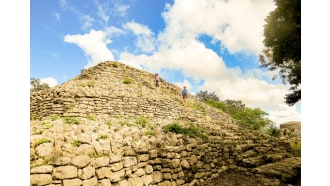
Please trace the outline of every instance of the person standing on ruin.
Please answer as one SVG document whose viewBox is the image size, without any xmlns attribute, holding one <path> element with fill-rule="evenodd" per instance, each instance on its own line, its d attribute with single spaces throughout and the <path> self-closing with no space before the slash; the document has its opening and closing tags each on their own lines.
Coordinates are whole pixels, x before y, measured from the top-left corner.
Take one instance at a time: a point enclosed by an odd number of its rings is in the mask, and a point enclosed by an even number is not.
<svg viewBox="0 0 330 186">
<path fill-rule="evenodd" d="M 183 105 L 185 105 L 187 101 L 188 95 L 188 91 L 186 86 L 184 86 L 182 91 L 183 101 Z"/>
<path fill-rule="evenodd" d="M 156 73 L 155 76 L 156 87 L 159 87 L 159 84 L 160 78 L 158 73 Z"/>
</svg>

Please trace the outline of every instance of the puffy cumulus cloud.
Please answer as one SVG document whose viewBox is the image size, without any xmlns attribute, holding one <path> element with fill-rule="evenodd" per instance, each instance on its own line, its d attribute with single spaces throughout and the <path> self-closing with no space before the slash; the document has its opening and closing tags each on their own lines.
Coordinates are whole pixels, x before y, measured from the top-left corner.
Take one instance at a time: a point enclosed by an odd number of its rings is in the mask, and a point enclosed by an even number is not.
<svg viewBox="0 0 330 186">
<path fill-rule="evenodd" d="M 138 49 L 139 49 L 143 52 L 151 52 L 155 49 L 155 45 L 156 41 L 154 37 L 153 39 L 153 34 L 152 32 L 147 26 L 143 25 L 133 22 L 129 22 L 125 24 L 124 23 L 123 27 L 128 30 L 132 31 L 135 36 L 136 34 L 137 40 L 136 45 Z"/>
<path fill-rule="evenodd" d="M 58 85 L 58 83 L 56 79 L 51 77 L 47 77 L 45 78 L 41 78 L 40 81 L 41 84 L 44 83 L 48 84 L 49 87 L 53 87 Z"/>
<path fill-rule="evenodd" d="M 163 15 L 167 25 L 165 31 L 161 34 L 162 41 L 170 45 L 176 39 L 183 36 L 187 33 L 200 34 L 206 34 L 210 36 L 216 41 L 220 41 L 229 52 L 234 53 L 242 51 L 253 52 L 257 53 L 262 49 L 263 27 L 265 23 L 264 20 L 268 13 L 275 8 L 272 0 L 266 0 L 262 1 L 254 0 L 205 0 L 201 1 L 181 0 L 175 0 L 172 6 L 168 5 Z"/>
<path fill-rule="evenodd" d="M 288 105 L 282 104 L 278 104 L 276 109 L 270 110 L 268 111 L 269 117 L 269 119 L 276 123 L 278 127 L 281 124 L 291 121 L 301 121 L 301 114 L 296 111 L 296 106 L 289 107 Z"/>
<path fill-rule="evenodd" d="M 154 53 L 150 56 L 144 55 L 135 55 L 127 53 L 121 53 L 119 61 L 123 61 L 123 62 L 132 66 L 139 66 L 139 68 L 143 66 L 152 71 L 160 71 L 164 68 L 168 69 L 181 70 L 185 76 L 194 78 L 195 80 L 204 79 L 215 79 L 219 78 L 223 76 L 225 72 L 225 65 L 223 61 L 215 52 L 211 50 L 206 48 L 203 44 L 198 41 L 194 40 L 187 42 L 187 40 L 182 41 L 177 41 L 172 48 L 167 48 L 165 47 Z"/>
<path fill-rule="evenodd" d="M 234 100 L 240 100 L 249 107 L 254 108 L 260 108 L 269 114 L 268 118 L 279 125 L 280 124 L 287 121 L 300 121 L 300 114 L 295 110 L 296 106 L 290 107 L 284 104 L 284 96 L 288 90 L 286 86 L 282 85 L 278 85 L 270 84 L 265 81 L 253 78 L 237 78 L 232 79 L 227 79 L 216 81 L 206 81 L 204 85 L 201 88 L 201 90 L 207 90 L 210 92 L 214 92 L 218 95 L 221 100 L 229 99 Z"/>
<path fill-rule="evenodd" d="M 99 31 L 91 30 L 89 33 L 81 35 L 82 34 L 72 35 L 66 35 L 64 39 L 65 42 L 72 43 L 78 45 L 90 59 L 87 65 L 83 68 L 88 68 L 92 66 L 94 66 L 101 62 L 109 60 L 109 61 L 113 61 L 114 59 L 112 52 L 107 48 L 107 44 L 111 42 L 111 40 L 107 39 L 106 36 L 107 36 L 105 32 L 101 31 Z"/>
</svg>

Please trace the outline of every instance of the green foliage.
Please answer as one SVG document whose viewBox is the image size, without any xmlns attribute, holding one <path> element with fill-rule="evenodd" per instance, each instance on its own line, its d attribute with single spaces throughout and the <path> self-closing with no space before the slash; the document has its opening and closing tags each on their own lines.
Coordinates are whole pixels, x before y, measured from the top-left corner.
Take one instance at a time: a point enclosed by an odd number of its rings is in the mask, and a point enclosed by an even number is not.
<svg viewBox="0 0 330 186">
<path fill-rule="evenodd" d="M 194 126 L 190 126 L 187 128 L 181 126 L 177 123 L 172 123 L 174 124 L 170 124 L 163 127 L 164 132 L 168 133 L 169 132 L 175 133 L 178 134 L 183 134 L 190 137 L 198 137 L 202 139 L 202 140 L 207 142 L 208 140 L 208 136 L 204 134 L 203 134 L 201 129 Z"/>
<path fill-rule="evenodd" d="M 245 126 L 250 129 L 256 130 L 260 130 L 272 122 L 268 119 L 264 118 L 265 115 L 267 115 L 267 113 L 263 111 L 259 108 L 256 108 L 254 109 L 246 107 L 231 114 L 234 119 L 235 119 L 241 124 Z"/>
<path fill-rule="evenodd" d="M 291 149 L 293 154 L 294 154 L 294 156 L 300 157 L 301 155 L 301 140 L 293 140 L 295 141 L 291 141 L 290 144 Z"/>
<path fill-rule="evenodd" d="M 291 92 L 285 96 L 285 103 L 291 106 L 298 102 L 301 98 L 301 90 L 300 86 L 301 82 L 301 0 L 292 0 L 288 1 L 282 0 L 274 0 L 276 7 L 266 18 L 266 24 L 264 27 L 264 42 L 265 48 L 260 55 L 259 59 L 261 63 L 261 67 L 267 68 L 272 71 L 279 70 L 279 74 L 283 81 L 292 85 L 289 89 Z"/>
<path fill-rule="evenodd" d="M 72 145 L 76 147 L 78 147 L 83 143 L 81 141 L 77 140 L 76 140 L 72 142 Z"/>
<path fill-rule="evenodd" d="M 79 84 L 79 86 L 85 87 L 86 86 L 90 88 L 95 86 L 95 81 L 87 81 L 89 82 L 84 82 Z"/>
<path fill-rule="evenodd" d="M 149 136 L 154 136 L 158 133 L 157 132 L 152 130 L 147 130 L 149 131 L 145 131 L 144 134 L 144 135 Z"/>
<path fill-rule="evenodd" d="M 281 132 L 279 128 L 273 123 L 268 125 L 267 125 L 264 130 L 266 131 L 264 132 L 271 136 L 275 137 L 279 137 L 281 136 Z"/>
<path fill-rule="evenodd" d="M 138 125 L 134 123 L 127 123 L 125 124 L 129 127 L 137 127 Z"/>
<path fill-rule="evenodd" d="M 269 114 L 266 113 L 259 108 L 257 108 L 253 109 L 245 106 L 241 101 L 234 100 L 216 101 L 213 99 L 207 99 L 203 101 L 205 102 L 212 107 L 219 109 L 227 113 L 232 117 L 239 123 L 244 126 L 250 129 L 257 130 L 261 130 L 265 128 L 265 127 L 270 125 L 274 122 L 264 117 Z M 207 95 L 207 91 L 200 91 L 202 96 L 203 95 Z M 274 128 L 273 133 L 274 131 L 273 135 L 277 135 L 276 132 L 277 132 Z M 216 94 L 215 97 L 217 97 Z"/>
<path fill-rule="evenodd" d="M 35 135 L 42 134 L 43 132 L 44 131 L 35 127 L 33 127 L 33 129 L 31 130 L 33 130 L 32 134 Z"/>
<path fill-rule="evenodd" d="M 50 88 L 48 84 L 44 83 L 42 83 L 41 84 L 40 79 L 35 78 L 31 78 L 30 81 L 30 92 L 36 92 L 41 90 L 48 89 Z"/>
<path fill-rule="evenodd" d="M 112 62 L 112 64 L 111 65 L 116 68 L 120 65 L 119 64 L 118 62 Z"/>
<path fill-rule="evenodd" d="M 43 125 L 48 129 L 52 127 L 53 126 L 52 123 L 48 122 L 50 121 L 46 121 L 41 124 Z"/>
<path fill-rule="evenodd" d="M 103 135 L 99 135 L 97 138 L 97 140 L 103 139 L 107 139 L 108 137 L 108 135 L 106 134 L 101 134 Z"/>
<path fill-rule="evenodd" d="M 41 139 L 35 142 L 34 146 L 36 147 L 41 144 L 46 143 L 52 142 L 51 141 L 51 140 L 44 138 Z"/>
<path fill-rule="evenodd" d="M 95 116 L 92 114 L 87 114 L 86 118 L 90 120 L 95 120 Z"/>
<path fill-rule="evenodd" d="M 146 126 L 149 122 L 148 118 L 145 117 L 145 116 L 142 116 L 138 117 L 135 121 L 135 123 L 142 126 L 142 127 L 146 127 Z"/>
<path fill-rule="evenodd" d="M 112 126 L 112 122 L 111 121 L 107 121 L 106 124 L 107 125 L 110 127 Z"/>
<path fill-rule="evenodd" d="M 202 112 L 206 111 L 205 110 L 201 105 L 197 104 L 193 104 L 191 107 L 196 110 L 198 110 Z"/>
<path fill-rule="evenodd" d="M 228 109 L 226 104 L 223 102 L 219 102 L 209 99 L 205 101 L 207 102 L 206 103 L 212 107 L 219 109 L 225 112 L 227 112 Z"/>
<path fill-rule="evenodd" d="M 54 114 L 52 115 L 51 116 L 51 120 L 54 121 L 60 118 L 59 115 L 55 114 Z"/>
<path fill-rule="evenodd" d="M 219 101 L 219 97 L 214 93 L 216 92 L 209 93 L 206 89 L 205 91 L 199 90 L 201 91 L 197 93 L 196 96 L 199 100 L 204 101 L 211 100 L 215 101 Z"/>
<path fill-rule="evenodd" d="M 133 81 L 131 78 L 127 77 L 123 79 L 123 83 L 126 84 L 131 84 Z"/>
<path fill-rule="evenodd" d="M 122 121 L 117 122 L 122 126 L 129 124 L 129 122 L 124 120 L 120 120 Z"/>
<path fill-rule="evenodd" d="M 74 117 L 63 117 L 62 119 L 65 124 L 71 124 L 69 125 L 74 124 L 76 124 L 77 125 L 81 123 L 82 122 L 78 119 Z"/>
</svg>

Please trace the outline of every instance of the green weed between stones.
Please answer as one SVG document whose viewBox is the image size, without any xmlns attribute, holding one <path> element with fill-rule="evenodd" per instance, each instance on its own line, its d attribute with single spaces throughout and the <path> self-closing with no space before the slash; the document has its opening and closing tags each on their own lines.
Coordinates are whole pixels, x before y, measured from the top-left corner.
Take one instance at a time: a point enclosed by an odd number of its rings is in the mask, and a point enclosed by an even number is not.
<svg viewBox="0 0 330 186">
<path fill-rule="evenodd" d="M 81 123 L 81 122 L 78 118 L 72 117 L 62 117 L 63 122 L 66 124 L 71 124 L 69 125 L 76 124 L 77 125 Z"/>
<path fill-rule="evenodd" d="M 108 135 L 106 134 L 101 134 L 103 135 L 99 135 L 97 138 L 97 140 L 103 139 L 107 139 L 108 137 Z"/>
<path fill-rule="evenodd" d="M 123 83 L 126 84 L 131 84 L 133 81 L 131 78 L 127 77 L 123 79 Z"/>
<path fill-rule="evenodd" d="M 36 147 L 40 145 L 40 144 L 47 143 L 51 142 L 51 140 L 44 138 L 41 139 L 37 141 L 36 141 L 34 146 Z"/>
<path fill-rule="evenodd" d="M 72 142 L 72 145 L 76 147 L 78 147 L 83 143 L 81 141 L 77 140 L 76 140 Z"/>
<path fill-rule="evenodd" d="M 181 126 L 177 123 L 172 123 L 174 124 L 170 124 L 163 127 L 164 132 L 168 133 L 169 132 L 175 133 L 178 134 L 182 134 L 187 136 L 197 138 L 195 137 L 201 138 L 204 142 L 208 142 L 209 141 L 208 136 L 202 133 L 202 129 L 201 129 L 197 127 L 192 125 L 188 127 L 183 127 Z"/>
</svg>

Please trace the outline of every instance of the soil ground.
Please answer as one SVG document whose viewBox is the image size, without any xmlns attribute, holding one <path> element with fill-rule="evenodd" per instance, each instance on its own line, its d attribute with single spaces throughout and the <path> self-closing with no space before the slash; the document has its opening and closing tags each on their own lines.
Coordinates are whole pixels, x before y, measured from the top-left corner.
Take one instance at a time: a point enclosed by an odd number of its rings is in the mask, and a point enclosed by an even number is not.
<svg viewBox="0 0 330 186">
<path fill-rule="evenodd" d="M 269 183 L 262 183 L 262 181 L 257 176 L 253 175 L 247 175 L 237 171 L 228 171 L 226 172 L 221 174 L 220 177 L 211 180 L 207 182 L 203 183 L 203 185 L 208 186 L 267 186 L 289 186 L 287 185 L 294 186 L 301 186 L 300 179 L 293 181 L 296 183 L 287 184 L 289 183 L 278 183 L 266 181 Z"/>
</svg>

